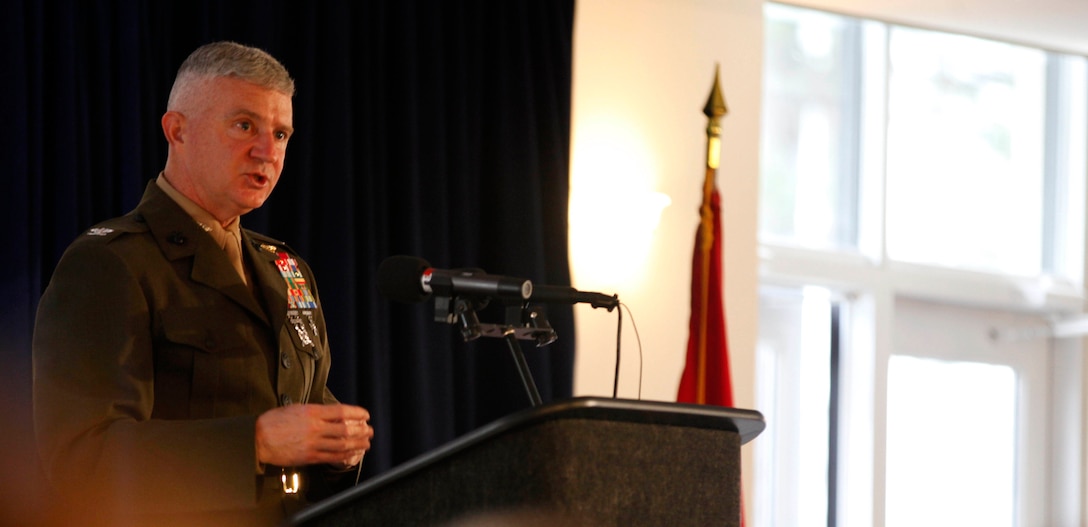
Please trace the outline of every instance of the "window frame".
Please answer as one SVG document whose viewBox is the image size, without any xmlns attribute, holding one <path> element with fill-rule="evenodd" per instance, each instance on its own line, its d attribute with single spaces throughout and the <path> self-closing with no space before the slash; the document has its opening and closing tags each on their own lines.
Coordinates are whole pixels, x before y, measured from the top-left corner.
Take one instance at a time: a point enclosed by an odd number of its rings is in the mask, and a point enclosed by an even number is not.
<svg viewBox="0 0 1088 527">
<path fill-rule="evenodd" d="M 1060 206 L 1045 218 L 1044 268 L 1051 273 L 1028 277 L 889 261 L 884 245 L 884 175 L 887 108 L 887 59 L 890 23 L 860 20 L 860 33 L 871 48 L 857 58 L 864 74 L 858 76 L 858 111 L 855 130 L 847 133 L 857 144 L 857 249 L 850 252 L 807 248 L 759 236 L 760 285 L 779 287 L 823 287 L 842 300 L 838 316 L 837 370 L 833 375 L 835 407 L 828 414 L 834 426 L 830 459 L 836 465 L 829 470 L 829 526 L 884 526 L 885 461 L 888 364 L 894 348 L 895 306 L 898 298 L 912 298 L 955 305 L 1033 314 L 1052 322 L 1048 328 L 1000 328 L 1024 338 L 1050 338 L 1048 361 L 1050 376 L 1049 405 L 1045 410 L 1046 442 L 1033 448 L 1047 449 L 1047 497 L 1021 498 L 1033 500 L 1019 525 L 1050 524 L 1081 524 L 1085 519 L 1079 504 L 1085 497 L 1084 440 L 1085 380 L 1082 338 L 1055 338 L 1054 327 L 1084 311 L 1084 254 L 1064 254 L 1061 239 L 1084 238 L 1085 220 L 1073 225 L 1059 219 L 1067 211 Z M 1079 191 L 1082 220 L 1086 180 L 1083 159 L 1063 168 L 1048 151 L 1044 190 L 1051 199 Z M 1061 78 L 1060 69 L 1049 70 L 1048 101 L 1047 136 L 1060 138 L 1062 111 L 1057 107 L 1075 98 L 1049 82 Z M 1062 189 L 1070 180 L 1057 174 L 1064 171 L 1082 174 L 1081 179 Z M 1048 66 L 1056 62 L 1054 54 L 1048 54 Z"/>
</svg>

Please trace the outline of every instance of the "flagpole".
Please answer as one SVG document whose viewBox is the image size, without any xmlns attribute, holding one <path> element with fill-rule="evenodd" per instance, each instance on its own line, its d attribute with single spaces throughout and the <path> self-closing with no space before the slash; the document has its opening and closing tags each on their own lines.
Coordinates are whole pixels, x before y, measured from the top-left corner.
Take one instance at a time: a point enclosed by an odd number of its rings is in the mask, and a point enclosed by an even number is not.
<svg viewBox="0 0 1088 527">
<path fill-rule="evenodd" d="M 702 330 L 698 334 L 698 358 L 696 378 L 696 403 L 706 404 L 707 354 L 707 321 L 710 289 L 709 285 L 711 252 L 715 245 L 714 234 L 714 217 L 711 200 L 715 189 L 717 172 L 720 164 L 721 140 L 721 118 L 728 112 L 720 86 L 720 66 L 716 64 L 713 87 L 703 110 L 708 119 L 706 132 L 707 142 L 705 173 L 702 203 L 700 209 L 700 225 L 701 255 L 702 261 L 700 282 L 703 286 L 699 292 L 699 311 L 701 319 L 699 326 Z"/>
</svg>

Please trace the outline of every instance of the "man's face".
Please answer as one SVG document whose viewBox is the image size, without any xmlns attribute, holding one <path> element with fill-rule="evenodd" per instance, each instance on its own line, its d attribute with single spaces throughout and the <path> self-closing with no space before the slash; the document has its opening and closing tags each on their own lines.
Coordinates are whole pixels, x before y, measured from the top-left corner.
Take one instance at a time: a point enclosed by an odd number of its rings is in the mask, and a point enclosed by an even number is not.
<svg viewBox="0 0 1088 527">
<path fill-rule="evenodd" d="M 198 101 L 185 115 L 183 141 L 179 149 L 184 174 L 178 174 L 188 182 L 190 198 L 221 220 L 244 214 L 262 205 L 277 183 L 282 170 L 287 144 L 292 132 L 292 101 L 288 95 L 234 78 L 214 78 L 202 85 Z"/>
</svg>

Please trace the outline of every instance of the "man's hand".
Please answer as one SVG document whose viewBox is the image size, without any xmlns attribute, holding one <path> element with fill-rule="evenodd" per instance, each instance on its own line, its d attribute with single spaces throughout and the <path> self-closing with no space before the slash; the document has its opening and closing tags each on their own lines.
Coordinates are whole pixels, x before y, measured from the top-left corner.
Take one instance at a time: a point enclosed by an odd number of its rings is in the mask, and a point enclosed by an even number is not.
<svg viewBox="0 0 1088 527">
<path fill-rule="evenodd" d="M 339 404 L 330 405 L 304 404 L 274 408 L 257 417 L 255 436 L 258 462 L 280 466 L 298 466 L 325 463 L 341 468 L 348 468 L 360 462 L 365 452 L 370 446 L 373 430 L 368 423 L 370 415 L 363 407 Z"/>
</svg>

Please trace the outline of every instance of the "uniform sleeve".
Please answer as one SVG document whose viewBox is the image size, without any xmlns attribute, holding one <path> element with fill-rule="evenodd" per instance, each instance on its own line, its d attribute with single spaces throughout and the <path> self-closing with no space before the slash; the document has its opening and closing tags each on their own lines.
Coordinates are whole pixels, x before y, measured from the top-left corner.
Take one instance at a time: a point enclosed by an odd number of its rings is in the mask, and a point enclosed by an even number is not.
<svg viewBox="0 0 1088 527">
<path fill-rule="evenodd" d="M 75 243 L 64 255 L 39 303 L 33 342 L 34 411 L 36 438 L 47 477 L 62 494 L 105 511 L 114 509 L 128 513 L 166 513 L 253 507 L 257 498 L 257 480 L 254 473 L 256 416 L 180 421 L 151 419 L 154 397 L 154 356 L 145 278 L 132 271 L 126 259 L 111 251 L 108 243 Z"/>
</svg>

